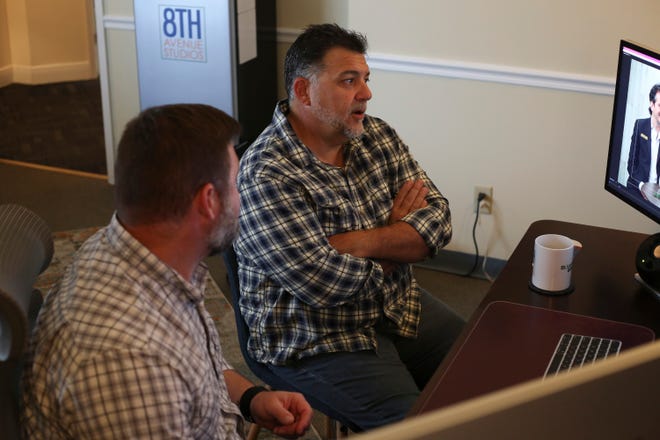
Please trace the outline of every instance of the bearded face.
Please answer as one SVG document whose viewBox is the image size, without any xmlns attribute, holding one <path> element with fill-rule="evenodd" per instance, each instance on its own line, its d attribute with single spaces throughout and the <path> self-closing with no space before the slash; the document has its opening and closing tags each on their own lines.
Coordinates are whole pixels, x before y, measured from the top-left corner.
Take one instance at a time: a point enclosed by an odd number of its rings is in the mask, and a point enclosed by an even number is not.
<svg viewBox="0 0 660 440">
<path fill-rule="evenodd" d="M 238 234 L 239 229 L 238 218 L 238 210 L 233 205 L 226 203 L 222 215 L 218 216 L 218 220 L 213 230 L 209 239 L 209 255 L 216 255 L 221 253 L 228 249 L 232 244 Z"/>
</svg>

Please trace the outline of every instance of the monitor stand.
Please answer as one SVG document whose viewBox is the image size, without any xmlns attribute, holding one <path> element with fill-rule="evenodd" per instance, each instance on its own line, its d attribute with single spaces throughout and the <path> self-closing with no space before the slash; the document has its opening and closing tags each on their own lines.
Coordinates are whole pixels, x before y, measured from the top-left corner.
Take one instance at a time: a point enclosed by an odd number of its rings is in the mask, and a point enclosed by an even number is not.
<svg viewBox="0 0 660 440">
<path fill-rule="evenodd" d="M 649 236 L 641 242 L 637 250 L 635 258 L 635 265 L 637 272 L 633 277 L 648 290 L 654 294 L 660 300 L 660 233 L 656 233 Z"/>
<path fill-rule="evenodd" d="M 641 285 L 654 294 L 656 298 L 660 300 L 660 291 L 649 284 L 643 280 L 639 274 L 640 273 L 635 273 L 634 275 L 634 279 L 638 281 Z"/>
</svg>

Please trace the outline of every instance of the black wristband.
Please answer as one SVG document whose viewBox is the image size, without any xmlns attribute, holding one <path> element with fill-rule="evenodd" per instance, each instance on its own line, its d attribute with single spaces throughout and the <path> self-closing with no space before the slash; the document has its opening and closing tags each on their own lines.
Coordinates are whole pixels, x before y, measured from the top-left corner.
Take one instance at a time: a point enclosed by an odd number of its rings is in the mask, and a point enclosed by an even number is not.
<svg viewBox="0 0 660 440">
<path fill-rule="evenodd" d="M 260 386 L 253 386 L 245 391 L 241 397 L 239 403 L 239 408 L 242 415 L 247 421 L 253 423 L 254 421 L 251 414 L 250 406 L 251 402 L 255 396 L 259 393 L 267 390 L 267 388 Z"/>
</svg>

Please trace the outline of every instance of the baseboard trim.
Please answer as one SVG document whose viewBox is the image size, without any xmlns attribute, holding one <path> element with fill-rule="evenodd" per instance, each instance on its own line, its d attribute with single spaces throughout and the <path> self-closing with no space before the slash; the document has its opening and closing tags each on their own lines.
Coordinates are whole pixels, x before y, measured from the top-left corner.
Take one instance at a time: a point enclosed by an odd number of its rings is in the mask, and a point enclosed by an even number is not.
<svg viewBox="0 0 660 440">
<path fill-rule="evenodd" d="M 475 255 L 462 252 L 447 250 L 441 250 L 435 257 L 414 265 L 422 268 L 441 271 L 454 274 L 461 275 L 467 274 L 474 265 Z M 507 261 L 493 258 L 486 258 L 486 273 L 483 272 L 484 256 L 479 256 L 475 270 L 470 276 L 475 278 L 486 279 L 493 279 L 497 277 L 505 265 Z"/>
<path fill-rule="evenodd" d="M 76 63 L 62 63 L 32 66 L 28 65 L 15 65 L 11 66 L 12 74 L 12 82 L 33 85 L 62 82 L 77 81 L 93 79 L 97 77 L 90 62 L 80 62 Z"/>
<path fill-rule="evenodd" d="M 0 87 L 2 87 L 11 84 L 12 80 L 12 67 L 10 66 L 2 66 L 4 67 L 0 67 Z"/>
<path fill-rule="evenodd" d="M 45 171 L 55 172 L 63 174 L 71 175 L 79 177 L 83 177 L 96 179 L 103 180 L 108 180 L 108 175 L 87 172 L 75 170 L 32 163 L 8 159 L 4 159 L 0 158 L 0 164 L 4 164 L 29 168 Z"/>
</svg>

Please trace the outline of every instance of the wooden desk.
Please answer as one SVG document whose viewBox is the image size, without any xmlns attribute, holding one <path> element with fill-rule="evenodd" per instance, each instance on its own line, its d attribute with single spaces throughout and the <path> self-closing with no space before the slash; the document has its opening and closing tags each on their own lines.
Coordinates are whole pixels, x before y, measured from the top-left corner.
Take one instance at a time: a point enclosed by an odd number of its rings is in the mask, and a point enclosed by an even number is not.
<svg viewBox="0 0 660 440">
<path fill-rule="evenodd" d="M 642 234 L 543 219 L 532 224 L 516 248 L 502 271 L 477 309 L 447 356 L 423 391 L 408 415 L 415 415 L 437 408 L 433 396 L 442 394 L 442 388 L 436 385 L 468 336 L 485 307 L 493 301 L 505 301 L 612 320 L 642 325 L 654 330 L 656 337 L 660 335 L 660 301 L 651 293 L 645 290 L 633 277 L 635 271 L 635 256 L 638 246 L 647 236 Z M 561 296 L 548 296 L 537 293 L 530 289 L 528 284 L 531 277 L 534 238 L 545 233 L 561 234 L 582 242 L 583 248 L 574 261 L 573 272 L 574 292 Z"/>
</svg>

